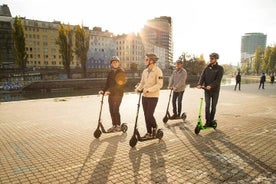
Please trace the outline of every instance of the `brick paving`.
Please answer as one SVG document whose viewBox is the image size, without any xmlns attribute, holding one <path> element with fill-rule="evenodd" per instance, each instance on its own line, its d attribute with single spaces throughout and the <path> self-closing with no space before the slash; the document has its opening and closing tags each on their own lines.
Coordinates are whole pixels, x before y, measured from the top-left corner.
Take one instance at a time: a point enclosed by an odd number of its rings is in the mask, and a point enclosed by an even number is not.
<svg viewBox="0 0 276 184">
<path fill-rule="evenodd" d="M 137 107 L 138 95 L 133 93 L 125 93 L 121 107 L 122 122 L 127 123 L 128 129 L 126 133 L 102 134 L 98 140 L 93 135 L 97 125 L 101 97 L 96 95 L 42 99 L 12 102 L 1 102 L 0 107 L 0 183 L 109 183 L 188 183 L 257 183 L 272 184 L 276 183 L 276 116 L 276 85 L 266 84 L 266 90 L 258 90 L 258 84 L 247 84 L 242 86 L 242 91 L 234 91 L 232 86 L 222 86 L 216 117 L 218 124 L 217 129 L 202 130 L 199 135 L 195 135 L 194 130 L 196 125 L 199 105 L 199 98 L 203 96 L 203 90 L 187 88 L 184 94 L 183 109 L 187 115 L 187 119 L 184 123 L 180 120 L 169 120 L 165 125 L 162 121 L 168 101 L 169 90 L 162 90 L 155 114 L 159 127 L 165 132 L 162 140 L 155 139 L 150 141 L 140 142 L 132 149 L 129 145 L 129 141 L 133 133 L 133 129 Z M 103 107 L 102 120 L 106 129 L 111 125 L 107 101 L 105 97 Z M 141 107 L 138 122 L 138 127 L 141 134 L 145 133 L 145 126 L 142 107 Z"/>
</svg>

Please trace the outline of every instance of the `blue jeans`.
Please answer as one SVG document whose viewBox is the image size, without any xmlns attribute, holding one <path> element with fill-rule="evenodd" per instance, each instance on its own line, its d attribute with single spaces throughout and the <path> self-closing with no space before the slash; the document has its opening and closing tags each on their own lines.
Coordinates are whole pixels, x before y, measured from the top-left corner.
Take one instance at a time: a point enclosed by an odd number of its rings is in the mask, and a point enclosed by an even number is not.
<svg viewBox="0 0 276 184">
<path fill-rule="evenodd" d="M 180 116 L 182 109 L 182 102 L 184 91 L 180 91 L 182 92 L 173 92 L 172 104 L 173 106 L 173 113 L 178 115 L 179 116 Z M 177 100 L 177 104 L 176 106 L 176 102 Z"/>
<path fill-rule="evenodd" d="M 206 122 L 211 123 L 214 119 L 216 111 L 216 108 L 219 96 L 219 91 L 213 92 L 205 91 L 205 116 Z"/>
</svg>

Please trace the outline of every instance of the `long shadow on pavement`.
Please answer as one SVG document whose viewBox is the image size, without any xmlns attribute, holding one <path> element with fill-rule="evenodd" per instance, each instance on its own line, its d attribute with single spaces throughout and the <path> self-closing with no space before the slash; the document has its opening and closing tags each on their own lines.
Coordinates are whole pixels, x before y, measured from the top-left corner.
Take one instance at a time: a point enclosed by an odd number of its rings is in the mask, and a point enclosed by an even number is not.
<svg viewBox="0 0 276 184">
<path fill-rule="evenodd" d="M 86 163 L 90 160 L 101 144 L 105 143 L 109 143 L 108 144 L 102 156 L 97 163 L 97 164 L 87 183 L 97 183 L 101 184 L 103 183 L 107 183 L 109 174 L 112 168 L 113 163 L 115 159 L 116 153 L 118 147 L 118 143 L 124 141 L 128 135 L 125 133 L 121 135 L 116 135 L 108 138 L 99 140 L 100 139 L 94 139 L 91 143 L 89 147 L 88 155 L 86 157 L 78 174 L 74 183 L 76 184 L 80 182 L 82 175 L 85 171 L 85 169 L 89 168 Z"/>
<path fill-rule="evenodd" d="M 183 133 L 194 147 L 198 150 L 200 154 L 206 158 L 204 161 L 199 160 L 199 162 L 203 162 L 207 160 L 212 166 L 212 167 L 216 169 L 216 173 L 211 173 L 208 175 L 212 181 L 217 182 L 236 182 L 240 180 L 247 182 L 252 181 L 257 177 L 262 174 L 273 173 L 274 171 L 271 167 L 267 165 L 254 156 L 228 140 L 227 137 L 222 131 L 218 130 L 214 131 L 207 135 L 203 136 L 199 135 L 195 135 L 193 131 L 186 127 L 180 127 Z M 258 175 L 252 177 L 251 171 L 255 170 L 258 171 Z M 223 145 L 218 147 L 216 141 L 220 142 Z M 231 153 L 229 151 L 225 152 L 225 148 L 229 149 Z M 266 181 L 270 179 L 261 177 Z M 180 137 L 176 134 L 175 135 L 179 138 Z M 206 170 L 208 168 L 201 168 Z"/>
<path fill-rule="evenodd" d="M 140 183 L 139 180 L 144 178 L 139 174 L 147 171 L 143 169 L 142 167 L 141 169 L 141 161 L 142 157 L 144 154 L 150 157 L 150 168 L 151 176 L 150 181 L 154 183 L 167 183 L 167 177 L 165 165 L 165 160 L 162 153 L 167 152 L 166 143 L 162 140 L 160 140 L 159 143 L 150 144 L 150 145 L 143 147 L 139 149 L 133 148 L 129 151 L 129 157 L 132 163 L 134 175 L 134 182 L 135 184 Z"/>
</svg>

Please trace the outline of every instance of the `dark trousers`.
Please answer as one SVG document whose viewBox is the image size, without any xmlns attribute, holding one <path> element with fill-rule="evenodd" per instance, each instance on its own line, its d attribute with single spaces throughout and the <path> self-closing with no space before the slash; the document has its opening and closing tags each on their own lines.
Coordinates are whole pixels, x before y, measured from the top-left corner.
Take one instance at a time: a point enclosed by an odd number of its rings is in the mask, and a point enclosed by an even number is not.
<svg viewBox="0 0 276 184">
<path fill-rule="evenodd" d="M 216 111 L 216 108 L 219 96 L 219 91 L 217 92 L 205 92 L 205 118 L 208 123 L 211 123 L 214 119 Z"/>
<path fill-rule="evenodd" d="M 260 82 L 259 87 L 260 90 L 261 86 L 263 90 L 264 88 L 264 82 Z"/>
<path fill-rule="evenodd" d="M 152 97 L 142 97 L 142 102 L 144 114 L 146 124 L 147 132 L 148 133 L 152 134 L 152 128 L 157 128 L 156 119 L 155 121 L 154 113 L 158 100 L 158 98 Z"/>
<path fill-rule="evenodd" d="M 234 89 L 235 91 L 237 87 L 237 85 L 239 90 L 240 90 L 241 84 L 241 82 L 236 82 L 236 84 Z"/>
<path fill-rule="evenodd" d="M 182 109 L 182 102 L 184 91 L 180 91 L 182 92 L 173 92 L 172 104 L 173 108 L 173 113 L 178 115 L 179 116 L 180 116 Z M 177 104 L 176 102 L 177 100 Z"/>
<path fill-rule="evenodd" d="M 119 109 L 122 99 L 123 96 L 109 96 L 108 100 L 110 113 L 112 121 L 112 125 L 119 125 L 121 124 L 121 120 L 120 116 Z"/>
</svg>

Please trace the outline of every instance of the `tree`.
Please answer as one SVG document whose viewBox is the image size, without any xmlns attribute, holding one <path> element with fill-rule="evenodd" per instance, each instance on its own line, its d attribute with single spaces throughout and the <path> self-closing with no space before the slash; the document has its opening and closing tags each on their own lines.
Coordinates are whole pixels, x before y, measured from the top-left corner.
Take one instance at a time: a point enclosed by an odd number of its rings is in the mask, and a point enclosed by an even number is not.
<svg viewBox="0 0 276 184">
<path fill-rule="evenodd" d="M 268 73 L 268 71 L 271 53 L 271 47 L 268 46 L 268 48 L 267 46 L 264 52 L 263 58 L 261 63 L 261 67 L 262 71 L 266 71 L 264 72 Z"/>
<path fill-rule="evenodd" d="M 276 45 L 272 47 L 267 47 L 265 52 L 265 59 L 266 57 L 268 58 L 267 65 L 267 72 L 271 72 L 272 73 L 276 71 Z M 268 48 L 270 50 L 268 51 L 267 51 Z M 267 52 L 269 53 L 268 55 Z"/>
<path fill-rule="evenodd" d="M 253 65 L 253 69 L 258 75 L 261 69 L 262 58 L 262 54 L 263 52 L 261 47 L 257 47 L 256 52 L 255 50 L 255 55 Z"/>
<path fill-rule="evenodd" d="M 25 39 L 22 22 L 18 16 L 16 16 L 14 20 L 13 27 L 13 33 L 15 58 L 16 64 L 18 65 L 22 72 L 23 76 L 24 76 L 24 71 L 26 67 L 27 59 L 27 54 L 25 50 Z"/>
<path fill-rule="evenodd" d="M 89 47 L 89 36 L 86 31 L 84 27 L 82 26 L 77 25 L 75 29 L 75 53 L 78 59 L 80 60 L 83 74 L 83 77 L 86 78 L 87 74 L 87 67 L 86 62 L 87 64 L 87 54 Z"/>
<path fill-rule="evenodd" d="M 73 43 L 72 39 L 73 37 L 73 31 L 71 30 L 71 26 L 68 24 L 67 26 L 62 24 L 61 24 L 58 32 L 59 34 L 57 40 L 56 38 L 56 42 L 59 46 L 59 51 L 62 57 L 62 62 L 65 70 L 67 74 L 67 78 L 71 78 L 71 71 L 70 66 L 71 62 L 73 59 L 73 51 L 72 47 Z"/>
</svg>

